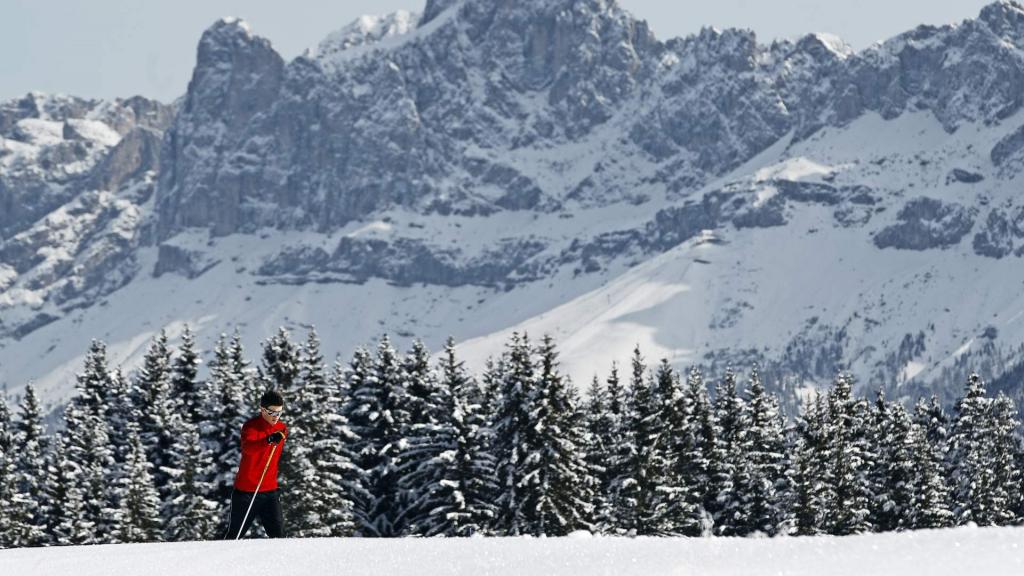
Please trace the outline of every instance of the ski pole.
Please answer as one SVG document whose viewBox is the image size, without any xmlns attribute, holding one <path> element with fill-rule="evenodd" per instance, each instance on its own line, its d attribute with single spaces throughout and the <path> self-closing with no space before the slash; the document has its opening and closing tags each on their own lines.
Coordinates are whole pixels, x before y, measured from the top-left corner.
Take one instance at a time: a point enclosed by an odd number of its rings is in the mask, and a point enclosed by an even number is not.
<svg viewBox="0 0 1024 576">
<path fill-rule="evenodd" d="M 274 444 L 272 448 L 266 464 L 264 468 L 249 506 L 244 517 L 238 534 L 234 540 L 238 540 L 241 536 L 244 530 L 248 516 L 254 503 L 260 487 L 271 462 L 275 451 L 276 451 L 278 444 Z"/>
</svg>

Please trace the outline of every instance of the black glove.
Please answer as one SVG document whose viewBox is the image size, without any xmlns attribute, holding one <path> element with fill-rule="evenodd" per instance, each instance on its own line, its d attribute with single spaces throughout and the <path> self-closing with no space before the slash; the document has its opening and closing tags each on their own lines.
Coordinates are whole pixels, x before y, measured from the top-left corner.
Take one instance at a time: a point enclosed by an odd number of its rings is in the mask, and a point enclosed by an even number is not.
<svg viewBox="0 0 1024 576">
<path fill-rule="evenodd" d="M 267 443 L 275 445 L 280 443 L 284 438 L 284 434 L 279 431 L 270 434 L 267 438 Z"/>
</svg>

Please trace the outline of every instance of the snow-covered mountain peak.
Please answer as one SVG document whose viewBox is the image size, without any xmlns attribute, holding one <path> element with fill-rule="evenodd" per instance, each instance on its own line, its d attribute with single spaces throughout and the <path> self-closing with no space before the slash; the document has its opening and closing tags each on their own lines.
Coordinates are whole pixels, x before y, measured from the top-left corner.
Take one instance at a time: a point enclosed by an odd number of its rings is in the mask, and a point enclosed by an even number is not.
<svg viewBox="0 0 1024 576">
<path fill-rule="evenodd" d="M 997 1 L 983 7 L 979 16 L 979 20 L 983 21 L 998 34 L 1004 34 L 1011 31 L 1019 31 L 1024 25 L 1024 4 L 1016 0 L 997 0 Z"/>
<path fill-rule="evenodd" d="M 254 41 L 270 42 L 268 40 L 260 38 L 254 34 L 249 23 L 243 19 L 236 17 L 225 17 L 218 20 L 205 30 L 199 42 L 200 55 L 205 50 L 215 49 L 219 47 L 242 46 Z"/>
<path fill-rule="evenodd" d="M 343 28 L 332 33 L 323 40 L 311 54 L 322 61 L 326 61 L 351 48 L 373 44 L 386 38 L 404 35 L 416 28 L 420 17 L 417 13 L 402 10 L 382 16 L 366 15 L 362 16 Z"/>
<path fill-rule="evenodd" d="M 798 49 L 804 50 L 810 52 L 825 51 L 837 59 L 844 60 L 856 54 L 852 47 L 839 37 L 835 35 L 827 33 L 814 33 L 803 36 L 797 43 Z"/>
</svg>

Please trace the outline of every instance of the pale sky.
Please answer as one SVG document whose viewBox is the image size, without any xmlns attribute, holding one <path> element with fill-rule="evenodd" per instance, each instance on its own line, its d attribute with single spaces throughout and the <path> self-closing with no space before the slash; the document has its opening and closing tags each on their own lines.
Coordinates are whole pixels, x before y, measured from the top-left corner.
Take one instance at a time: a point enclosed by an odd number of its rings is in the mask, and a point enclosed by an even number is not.
<svg viewBox="0 0 1024 576">
<path fill-rule="evenodd" d="M 328 34 L 364 14 L 383 14 L 399 9 L 421 11 L 425 0 L 111 0 L 0 0 L 0 101 L 22 95 L 32 90 L 101 98 L 126 97 L 139 94 L 169 102 L 184 93 L 194 64 L 196 44 L 203 30 L 223 16 L 240 16 L 248 21 L 256 34 L 268 38 L 285 59 L 293 58 Z M 976 17 L 986 0 L 619 0 L 619 4 L 650 24 L 659 40 L 694 33 L 704 26 L 752 28 L 762 42 L 814 32 L 834 33 L 858 50 L 921 24 L 945 24 Z"/>
</svg>

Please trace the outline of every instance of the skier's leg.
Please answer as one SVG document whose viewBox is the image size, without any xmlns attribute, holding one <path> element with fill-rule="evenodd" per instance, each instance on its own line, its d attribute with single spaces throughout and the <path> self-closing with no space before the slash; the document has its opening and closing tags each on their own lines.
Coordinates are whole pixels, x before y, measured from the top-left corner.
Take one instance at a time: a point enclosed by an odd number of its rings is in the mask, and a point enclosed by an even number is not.
<svg viewBox="0 0 1024 576">
<path fill-rule="evenodd" d="M 248 518 L 244 517 L 254 494 L 237 490 L 233 490 L 231 504 L 231 518 L 229 526 L 222 539 L 227 540 L 233 540 L 248 532 L 256 517 L 255 510 L 249 513 Z M 243 527 L 243 518 L 245 519 Z"/>
<path fill-rule="evenodd" d="M 260 519 L 268 537 L 273 538 L 280 538 L 284 536 L 284 519 L 278 491 L 274 491 L 260 494 Z"/>
</svg>

